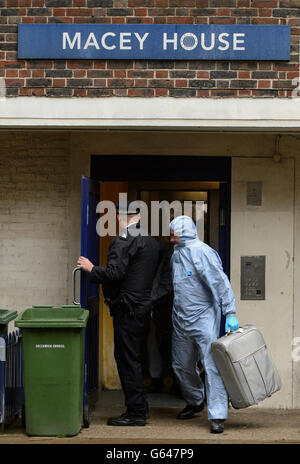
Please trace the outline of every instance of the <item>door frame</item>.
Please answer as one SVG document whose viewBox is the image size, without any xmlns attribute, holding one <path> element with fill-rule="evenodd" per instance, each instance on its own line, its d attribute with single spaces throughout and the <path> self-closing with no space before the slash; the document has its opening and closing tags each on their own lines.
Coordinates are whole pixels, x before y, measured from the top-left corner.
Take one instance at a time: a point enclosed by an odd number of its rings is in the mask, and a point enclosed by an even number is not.
<svg viewBox="0 0 300 464">
<path fill-rule="evenodd" d="M 225 273 L 230 279 L 230 228 L 231 206 L 231 157 L 214 157 L 169 155 L 107 155 L 91 155 L 91 160 L 90 175 L 92 179 L 99 181 L 157 181 L 161 182 L 166 181 L 197 181 L 201 182 L 210 181 L 221 182 L 220 189 L 220 211 L 223 211 L 220 223 L 219 235 L 220 241 L 220 255 Z"/>
<path fill-rule="evenodd" d="M 126 182 L 143 181 L 148 182 L 181 181 L 190 182 L 194 181 L 201 182 L 220 182 L 220 200 L 219 207 L 222 214 L 222 223 L 220 220 L 219 235 L 219 252 L 225 273 L 230 277 L 230 227 L 231 205 L 231 157 L 216 157 L 160 155 L 91 155 L 90 177 L 95 181 L 102 182 Z M 115 388 L 116 382 L 115 376 L 111 375 L 111 385 L 105 383 L 104 379 L 101 377 L 105 387 Z M 222 316 L 221 321 L 220 336 L 224 334 L 224 317 Z M 110 333 L 112 329 L 109 324 L 107 332 Z M 103 370 L 105 366 L 103 365 L 99 370 Z M 101 327 L 99 327 L 99 333 L 101 333 Z M 105 361 L 101 358 L 100 363 Z M 100 316 L 99 321 L 102 320 Z"/>
</svg>

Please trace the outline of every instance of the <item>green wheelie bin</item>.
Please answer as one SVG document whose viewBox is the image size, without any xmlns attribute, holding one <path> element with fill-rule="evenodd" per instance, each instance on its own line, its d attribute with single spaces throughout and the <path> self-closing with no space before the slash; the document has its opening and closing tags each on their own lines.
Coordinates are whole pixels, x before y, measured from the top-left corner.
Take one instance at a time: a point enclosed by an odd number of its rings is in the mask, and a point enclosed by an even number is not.
<svg viewBox="0 0 300 464">
<path fill-rule="evenodd" d="M 22 328 L 23 346 L 24 384 L 25 402 L 25 425 L 27 434 L 37 436 L 73 436 L 80 432 L 83 422 L 85 328 L 87 323 L 89 312 L 78 306 L 55 307 L 47 306 L 35 306 L 22 312 L 15 321 L 15 326 Z"/>
</svg>

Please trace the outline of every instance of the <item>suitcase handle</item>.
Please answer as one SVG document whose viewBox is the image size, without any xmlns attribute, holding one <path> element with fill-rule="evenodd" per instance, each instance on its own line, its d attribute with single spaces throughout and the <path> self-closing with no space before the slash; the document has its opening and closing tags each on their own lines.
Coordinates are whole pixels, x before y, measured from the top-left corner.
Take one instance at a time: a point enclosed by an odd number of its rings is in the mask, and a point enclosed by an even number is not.
<svg viewBox="0 0 300 464">
<path fill-rule="evenodd" d="M 244 331 L 244 330 L 241 326 L 240 328 L 234 331 L 231 331 L 229 327 L 229 331 L 224 335 L 227 336 L 234 333 L 243 333 Z"/>
</svg>

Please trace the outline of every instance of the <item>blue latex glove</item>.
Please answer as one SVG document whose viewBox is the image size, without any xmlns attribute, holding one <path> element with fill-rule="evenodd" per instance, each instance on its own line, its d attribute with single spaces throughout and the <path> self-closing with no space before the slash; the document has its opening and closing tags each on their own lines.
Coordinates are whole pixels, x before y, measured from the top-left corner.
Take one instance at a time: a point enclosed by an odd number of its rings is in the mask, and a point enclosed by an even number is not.
<svg viewBox="0 0 300 464">
<path fill-rule="evenodd" d="M 239 327 L 239 322 L 237 318 L 233 315 L 229 315 L 226 317 L 225 330 L 226 334 L 230 329 L 231 332 L 237 330 Z"/>
</svg>

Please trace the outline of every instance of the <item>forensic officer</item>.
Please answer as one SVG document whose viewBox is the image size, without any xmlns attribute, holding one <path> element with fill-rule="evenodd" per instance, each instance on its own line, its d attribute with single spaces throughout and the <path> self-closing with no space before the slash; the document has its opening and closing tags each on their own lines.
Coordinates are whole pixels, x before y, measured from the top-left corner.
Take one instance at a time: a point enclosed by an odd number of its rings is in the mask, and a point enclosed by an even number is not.
<svg viewBox="0 0 300 464">
<path fill-rule="evenodd" d="M 91 282 L 103 284 L 103 292 L 105 300 L 113 317 L 114 331 L 115 358 L 122 387 L 125 397 L 126 412 L 119 417 L 109 418 L 107 424 L 115 426 L 142 426 L 146 424 L 146 420 L 149 416 L 148 404 L 143 390 L 141 358 L 141 348 L 145 327 L 152 307 L 151 302 L 151 293 L 153 282 L 158 266 L 160 255 L 160 248 L 158 242 L 140 227 L 140 218 L 139 209 L 133 208 L 133 202 L 126 202 L 125 207 L 121 204 L 116 206 L 118 219 L 122 232 L 112 240 L 109 250 L 108 259 L 106 267 L 95 266 L 87 259 L 81 256 L 78 260 L 78 267 L 90 273 Z"/>
<path fill-rule="evenodd" d="M 178 415 L 177 419 L 189 419 L 204 408 L 204 387 L 197 364 L 200 360 L 205 373 L 205 385 L 208 417 L 212 433 L 222 433 L 224 429 L 224 422 L 227 418 L 228 412 L 228 397 L 222 380 L 214 361 L 210 345 L 219 337 L 221 318 L 221 312 L 226 318 L 225 331 L 239 329 L 239 323 L 235 315 L 236 311 L 235 297 L 228 279 L 222 268 L 222 263 L 217 252 L 199 240 L 195 224 L 189 216 L 178 216 L 170 223 L 170 240 L 175 246 L 171 261 L 172 265 L 174 295 L 173 310 L 173 332 L 172 349 L 173 367 L 187 405 Z"/>
</svg>

